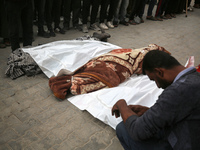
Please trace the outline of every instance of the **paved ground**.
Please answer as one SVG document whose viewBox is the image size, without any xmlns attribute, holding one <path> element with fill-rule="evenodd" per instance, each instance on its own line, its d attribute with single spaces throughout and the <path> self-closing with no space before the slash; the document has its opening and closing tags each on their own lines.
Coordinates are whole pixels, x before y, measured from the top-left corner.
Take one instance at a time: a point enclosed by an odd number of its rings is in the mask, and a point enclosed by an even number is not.
<svg viewBox="0 0 200 150">
<path fill-rule="evenodd" d="M 0 49 L 0 71 L 1 69 L 0 78 L 0 132 L 0 150 L 19 150 L 23 149 L 28 150 L 69 150 L 73 149 L 80 150 L 121 150 L 122 148 L 117 138 L 113 129 L 91 116 L 87 111 L 81 111 L 66 100 L 62 101 L 58 101 L 52 94 L 48 86 L 48 79 L 43 73 L 34 77 L 28 77 L 24 76 L 14 80 L 7 78 L 4 74 L 7 67 L 6 62 L 11 51 L 9 47 L 5 49 Z M 200 9 L 195 9 L 194 13 L 189 11 L 187 19 L 184 14 L 179 14 L 176 19 L 167 20 L 162 22 L 156 22 L 145 20 L 145 23 L 139 25 L 126 27 L 121 25 L 117 29 L 112 29 L 107 31 L 112 36 L 109 40 L 109 42 L 125 48 L 137 48 L 145 46 L 151 43 L 154 43 L 164 47 L 168 50 L 183 64 L 184 64 L 190 55 L 194 55 L 196 59 L 195 65 L 200 64 L 200 30 L 199 26 L 200 22 Z M 33 44 L 34 46 L 54 41 L 72 39 L 84 35 L 81 31 L 71 30 L 64 35 L 58 35 L 54 38 L 46 39 L 37 37 L 35 31 L 35 40 Z M 89 34 L 94 33 L 91 30 Z"/>
</svg>

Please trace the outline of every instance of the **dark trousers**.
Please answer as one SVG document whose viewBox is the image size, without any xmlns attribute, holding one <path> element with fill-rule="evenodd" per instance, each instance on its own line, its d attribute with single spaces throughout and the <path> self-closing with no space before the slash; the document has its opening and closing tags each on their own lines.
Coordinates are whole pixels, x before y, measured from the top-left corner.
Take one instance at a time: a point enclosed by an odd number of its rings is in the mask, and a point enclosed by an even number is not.
<svg viewBox="0 0 200 150">
<path fill-rule="evenodd" d="M 10 36 L 11 48 L 13 51 L 20 47 L 19 35 L 20 25 L 22 26 L 23 36 L 23 46 L 27 46 L 32 45 L 33 35 L 33 5 L 32 0 L 22 0 L 24 1 L 16 2 L 10 1 L 6 1 L 6 7 L 8 15 L 8 21 L 10 32 Z"/>
<path fill-rule="evenodd" d="M 110 3 L 110 0 L 101 0 L 101 4 L 100 17 L 100 23 L 103 23 L 107 16 L 107 10 Z"/>
<path fill-rule="evenodd" d="M 5 5 L 4 0 L 0 0 L 0 5 L 1 3 L 0 8 L 0 37 L 8 39 L 9 37 L 9 30 L 7 18 L 7 12 L 5 8 Z"/>
<path fill-rule="evenodd" d="M 91 0 L 83 0 L 82 11 L 82 20 L 83 24 L 87 24 L 88 18 L 89 15 L 90 17 L 90 12 Z"/>
<path fill-rule="evenodd" d="M 155 137 L 148 140 L 142 141 L 134 141 L 130 136 L 125 127 L 124 122 L 122 122 L 118 124 L 116 128 L 116 133 L 119 140 L 121 144 L 124 148 L 126 150 L 172 150 L 172 148 L 169 143 L 169 142 L 163 139 L 163 136 L 161 132 L 160 134 L 155 136 Z"/>
<path fill-rule="evenodd" d="M 69 26 L 71 13 L 72 11 L 73 16 L 72 23 L 73 21 L 73 25 L 77 25 L 79 20 L 79 18 L 81 7 L 81 0 L 64 0 L 64 4 L 63 2 L 64 8 L 63 12 L 64 14 L 64 26 Z"/>
<path fill-rule="evenodd" d="M 142 17 L 143 15 L 146 2 L 146 0 L 134 0 L 132 3 L 132 11 L 129 18 L 131 20 L 133 20 L 135 16 L 137 16 Z"/>
<path fill-rule="evenodd" d="M 35 8 L 36 12 L 37 10 L 38 18 L 38 32 L 44 32 L 44 26 L 43 28 L 44 24 L 44 19 L 45 5 L 45 1 L 47 0 L 34 0 Z"/>
<path fill-rule="evenodd" d="M 99 7 L 101 3 L 102 0 L 92 0 L 92 4 L 91 17 L 91 24 L 95 23 L 97 18 L 98 10 L 99 12 Z"/>
<path fill-rule="evenodd" d="M 156 15 L 154 16 L 159 17 L 162 15 L 163 15 L 163 13 L 167 8 L 167 7 L 169 0 L 159 0 L 156 12 Z"/>
<path fill-rule="evenodd" d="M 114 13 L 115 13 L 117 8 L 118 0 L 110 0 L 110 4 L 108 14 L 107 21 L 112 21 L 113 17 L 114 17 Z"/>
<path fill-rule="evenodd" d="M 200 0 L 195 0 L 195 4 L 200 4 Z"/>
<path fill-rule="evenodd" d="M 55 23 L 54 28 L 60 27 L 59 26 L 60 22 L 60 18 L 61 8 L 62 0 L 46 0 L 45 11 L 46 19 L 46 23 L 49 31 L 53 30 L 52 29 L 52 23 L 54 19 L 54 25 Z"/>
<path fill-rule="evenodd" d="M 152 0 L 149 2 L 148 13 L 147 11 L 147 16 L 152 16 L 152 12 L 154 8 L 155 4 L 156 6 L 157 0 Z"/>
</svg>

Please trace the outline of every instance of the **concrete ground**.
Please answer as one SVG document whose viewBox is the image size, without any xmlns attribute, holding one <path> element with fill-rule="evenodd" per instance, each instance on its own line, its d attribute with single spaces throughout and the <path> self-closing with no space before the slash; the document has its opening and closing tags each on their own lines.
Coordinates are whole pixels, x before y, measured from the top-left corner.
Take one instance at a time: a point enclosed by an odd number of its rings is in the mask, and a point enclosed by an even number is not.
<svg viewBox="0 0 200 150">
<path fill-rule="evenodd" d="M 48 78 L 43 74 L 37 75 L 33 77 L 29 77 L 23 76 L 15 80 L 12 80 L 4 75 L 7 65 L 7 59 L 11 51 L 10 47 L 4 49 L 0 49 L 0 71 L 1 69 L 0 78 L 0 132 L 0 150 L 54 150 L 119 150 L 123 149 L 120 144 L 113 129 L 92 116 L 86 111 L 81 111 L 69 102 L 67 99 L 63 101 L 58 101 L 53 95 L 48 86 Z M 108 42 L 118 45 L 124 48 L 138 48 L 146 46 L 151 43 L 154 43 L 164 47 L 184 65 L 188 57 L 192 55 L 196 57 L 195 65 L 200 64 L 200 9 L 195 9 L 194 12 L 188 12 L 188 17 L 185 17 L 185 14 L 178 14 L 177 18 L 163 21 L 163 22 L 155 21 L 157 22 L 151 21 L 145 19 L 145 23 L 138 25 L 133 25 L 125 26 L 121 25 L 114 29 L 106 31 L 112 35 Z M 34 28 L 35 40 L 33 43 L 34 46 L 59 40 L 69 40 L 85 35 L 81 32 L 73 29 L 67 31 L 65 35 L 57 34 L 57 36 L 48 39 L 37 37 L 36 28 Z M 94 32 L 90 30 L 90 35 Z"/>
</svg>

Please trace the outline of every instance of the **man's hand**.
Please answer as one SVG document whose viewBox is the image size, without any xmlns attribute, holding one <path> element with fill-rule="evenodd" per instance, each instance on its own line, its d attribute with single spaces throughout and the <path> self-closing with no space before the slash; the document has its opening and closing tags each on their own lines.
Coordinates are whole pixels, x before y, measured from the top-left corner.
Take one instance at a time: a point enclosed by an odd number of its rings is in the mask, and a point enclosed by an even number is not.
<svg viewBox="0 0 200 150">
<path fill-rule="evenodd" d="M 121 115 L 123 120 L 125 123 L 128 118 L 129 117 L 133 115 L 138 115 L 130 109 L 127 104 L 125 100 L 124 99 L 120 99 L 122 100 L 117 101 L 115 105 L 113 107 L 111 111 L 112 115 L 115 115 L 116 118 L 120 117 L 120 113 Z"/>
<path fill-rule="evenodd" d="M 122 104 L 123 105 L 128 107 L 126 101 L 123 99 L 119 99 L 121 100 L 117 101 L 115 105 L 113 106 L 112 111 L 112 117 L 114 114 L 116 118 L 120 117 L 120 112 L 119 108 Z"/>
<path fill-rule="evenodd" d="M 128 107 L 139 116 L 143 115 L 149 108 L 144 106 L 138 105 L 129 105 Z"/>
</svg>

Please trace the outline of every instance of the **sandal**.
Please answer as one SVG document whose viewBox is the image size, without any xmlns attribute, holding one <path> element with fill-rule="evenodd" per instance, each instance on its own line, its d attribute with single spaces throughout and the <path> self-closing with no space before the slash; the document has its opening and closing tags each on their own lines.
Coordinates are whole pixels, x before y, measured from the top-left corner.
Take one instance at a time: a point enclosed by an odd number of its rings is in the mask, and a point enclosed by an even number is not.
<svg viewBox="0 0 200 150">
<path fill-rule="evenodd" d="M 157 20 L 155 17 L 151 16 L 147 16 L 146 19 L 154 21 L 158 21 Z"/>
</svg>

